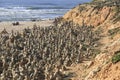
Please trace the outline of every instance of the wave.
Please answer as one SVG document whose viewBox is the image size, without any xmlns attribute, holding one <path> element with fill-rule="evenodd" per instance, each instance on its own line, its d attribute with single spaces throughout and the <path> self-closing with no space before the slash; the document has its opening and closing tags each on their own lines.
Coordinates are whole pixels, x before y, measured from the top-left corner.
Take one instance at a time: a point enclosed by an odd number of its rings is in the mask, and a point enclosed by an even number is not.
<svg viewBox="0 0 120 80">
<path fill-rule="evenodd" d="M 18 7 L 20 6 L 15 7 L 11 6 L 12 7 L 6 7 L 3 9 L 8 9 L 17 10 L 15 9 L 19 10 L 23 10 L 24 9 L 25 10 L 26 9 L 30 10 L 28 9 L 33 10 L 46 9 L 71 9 L 69 8 L 58 6 L 53 6 L 49 5 L 45 6 L 43 5 L 39 5 L 41 6 L 32 6 L 28 7 L 30 6 L 24 7 Z"/>
<path fill-rule="evenodd" d="M 36 9 L 36 6 L 34 9 L 32 6 L 32 9 L 28 9 L 28 7 L 1 7 L 0 10 L 0 21 L 4 21 L 5 19 L 5 21 L 18 20 L 23 20 L 38 19 L 44 19 L 53 18 L 61 16 L 69 10 L 69 9 L 56 8 L 46 9 L 48 8 L 44 9 L 40 9 L 42 8 Z"/>
<path fill-rule="evenodd" d="M 25 13 L 36 13 L 44 14 L 48 13 L 46 14 L 51 13 L 63 13 L 69 10 L 70 9 L 51 9 L 53 8 L 49 9 L 30 9 L 22 7 L 16 7 L 12 8 L 0 8 L 0 14 L 6 12 L 7 13 L 11 13 L 9 12 L 14 13 L 22 13 L 20 12 Z"/>
<path fill-rule="evenodd" d="M 28 7 L 27 9 L 35 10 L 42 9 L 67 9 L 69 8 L 61 7 Z"/>
</svg>

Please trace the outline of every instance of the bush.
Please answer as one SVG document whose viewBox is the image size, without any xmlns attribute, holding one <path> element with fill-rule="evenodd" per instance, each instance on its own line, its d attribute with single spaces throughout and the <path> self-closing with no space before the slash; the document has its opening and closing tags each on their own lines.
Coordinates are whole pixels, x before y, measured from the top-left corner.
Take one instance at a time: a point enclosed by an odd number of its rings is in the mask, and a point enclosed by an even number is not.
<svg viewBox="0 0 120 80">
<path fill-rule="evenodd" d="M 111 37 L 112 36 L 116 34 L 119 34 L 120 32 L 120 27 L 119 27 L 112 29 L 108 31 L 108 33 Z"/>
<path fill-rule="evenodd" d="M 116 63 L 120 61 L 120 52 L 119 52 L 113 56 L 112 59 L 112 63 Z"/>
</svg>

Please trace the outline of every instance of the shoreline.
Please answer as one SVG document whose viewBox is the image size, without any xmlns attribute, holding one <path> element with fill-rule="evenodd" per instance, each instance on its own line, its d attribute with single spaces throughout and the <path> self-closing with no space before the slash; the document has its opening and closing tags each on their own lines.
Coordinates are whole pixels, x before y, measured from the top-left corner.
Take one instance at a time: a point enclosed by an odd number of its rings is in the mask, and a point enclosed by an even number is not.
<svg viewBox="0 0 120 80">
<path fill-rule="evenodd" d="M 54 19 L 49 19 L 47 20 L 32 21 L 4 21 L 0 22 L 0 32 L 4 30 L 5 28 L 9 34 L 12 30 L 16 32 L 17 31 L 21 32 L 22 30 L 29 27 L 30 29 L 33 28 L 33 25 L 38 25 L 36 26 L 44 27 L 53 25 L 53 23 Z M 19 25 L 12 25 L 14 24 L 11 24 L 15 22 L 19 22 Z"/>
</svg>

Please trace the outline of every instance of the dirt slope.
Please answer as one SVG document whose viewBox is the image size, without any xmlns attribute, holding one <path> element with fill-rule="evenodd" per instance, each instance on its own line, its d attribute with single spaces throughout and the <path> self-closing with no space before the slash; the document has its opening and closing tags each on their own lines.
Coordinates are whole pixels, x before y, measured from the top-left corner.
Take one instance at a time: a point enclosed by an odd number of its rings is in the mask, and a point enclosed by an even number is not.
<svg viewBox="0 0 120 80">
<path fill-rule="evenodd" d="M 67 73 L 74 73 L 74 75 L 69 79 L 76 80 L 120 80 L 120 62 L 114 64 L 113 62 L 112 64 L 112 58 L 116 53 L 120 51 L 120 0 L 94 0 L 93 2 L 82 4 L 79 5 L 67 12 L 63 17 L 65 20 L 69 20 L 74 22 L 80 25 L 84 25 L 82 24 L 88 25 L 92 25 L 96 28 L 98 28 L 102 29 L 103 32 L 101 32 L 102 38 L 101 36 L 100 42 L 102 45 L 100 49 L 101 51 L 101 53 L 99 54 L 93 59 L 89 61 L 85 61 L 82 63 L 78 64 L 74 64 L 73 66 L 67 68 L 70 69 L 64 72 Z"/>
</svg>

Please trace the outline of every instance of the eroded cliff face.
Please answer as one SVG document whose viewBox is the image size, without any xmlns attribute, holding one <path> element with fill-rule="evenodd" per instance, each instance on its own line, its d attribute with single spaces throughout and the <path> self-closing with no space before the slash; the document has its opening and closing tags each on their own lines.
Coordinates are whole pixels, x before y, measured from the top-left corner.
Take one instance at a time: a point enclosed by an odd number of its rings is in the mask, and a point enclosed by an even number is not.
<svg viewBox="0 0 120 80">
<path fill-rule="evenodd" d="M 92 25 L 96 27 L 97 26 L 103 26 L 107 28 L 117 27 L 115 26 L 119 24 L 119 19 L 116 19 L 116 16 L 119 16 L 118 11 L 119 13 L 119 4 L 115 4 L 118 2 L 112 1 L 114 2 L 110 1 L 109 2 L 107 1 L 102 1 L 100 2 L 93 2 L 80 5 L 79 5 L 66 13 L 63 17 L 64 19 L 68 20 L 72 20 L 74 22 L 80 24 L 78 25 L 83 25 L 83 23 L 87 25 Z"/>
<path fill-rule="evenodd" d="M 82 63 L 77 65 L 73 65 L 73 67 L 70 67 L 72 73 L 76 73 L 77 76 L 73 77 L 72 80 L 120 80 L 120 61 L 114 64 L 112 61 L 113 56 L 117 54 L 120 54 L 120 0 L 95 0 L 92 2 L 88 3 L 79 5 L 76 7 L 67 12 L 63 17 L 65 20 L 69 20 L 80 25 L 91 25 L 98 29 L 102 29 L 102 32 L 100 32 L 102 35 L 101 39 L 99 41 L 102 45 L 103 46 L 98 45 L 100 49 L 101 52 L 92 60 L 86 62 L 86 61 Z M 115 59 L 119 59 L 120 57 L 120 56 L 116 56 L 118 57 Z M 116 53 L 117 52 L 119 53 Z"/>
</svg>

